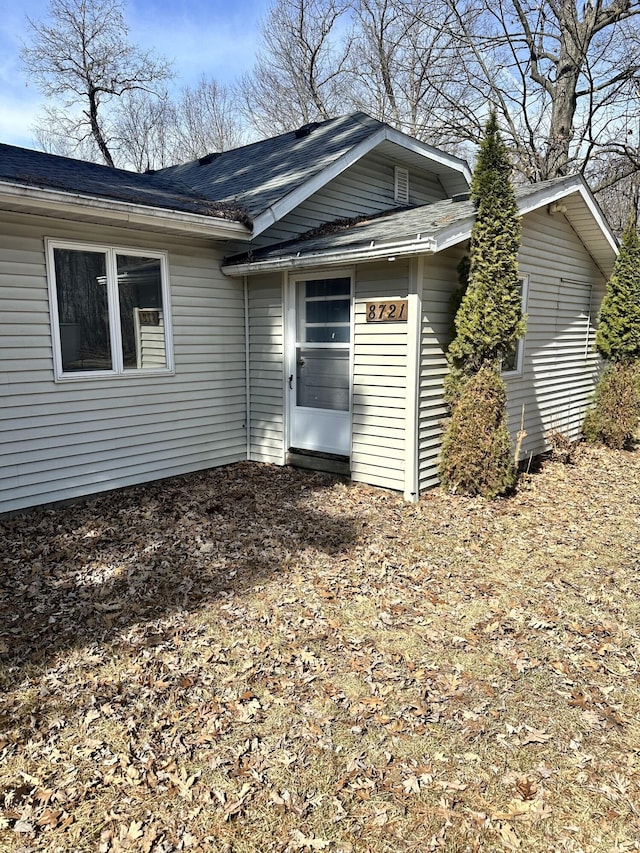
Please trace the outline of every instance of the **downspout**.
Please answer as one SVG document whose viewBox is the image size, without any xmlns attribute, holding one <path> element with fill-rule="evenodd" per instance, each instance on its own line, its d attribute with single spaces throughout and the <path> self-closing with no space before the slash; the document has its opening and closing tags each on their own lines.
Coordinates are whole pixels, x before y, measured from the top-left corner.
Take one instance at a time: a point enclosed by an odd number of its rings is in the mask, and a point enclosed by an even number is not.
<svg viewBox="0 0 640 853">
<path fill-rule="evenodd" d="M 250 352 L 249 347 L 250 343 L 249 334 L 250 330 L 249 321 L 249 305 L 248 282 L 248 276 L 244 274 L 243 279 L 244 311 L 245 335 L 245 378 L 246 400 L 246 413 L 245 417 L 246 431 L 246 459 L 251 460 L 251 400 L 250 377 Z"/>
<path fill-rule="evenodd" d="M 423 284 L 424 274 L 424 256 L 419 256 L 411 262 L 408 298 L 408 315 L 405 412 L 405 452 L 404 499 L 409 502 L 417 502 L 419 497 L 419 406 L 421 375 L 420 376 Z"/>
</svg>

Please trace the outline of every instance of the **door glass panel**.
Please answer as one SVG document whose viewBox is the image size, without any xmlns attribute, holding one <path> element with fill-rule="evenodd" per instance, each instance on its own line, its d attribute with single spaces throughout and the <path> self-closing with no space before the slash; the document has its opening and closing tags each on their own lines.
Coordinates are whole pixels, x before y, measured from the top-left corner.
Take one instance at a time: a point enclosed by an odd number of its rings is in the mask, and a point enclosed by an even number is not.
<svg viewBox="0 0 640 853">
<path fill-rule="evenodd" d="M 296 350 L 297 406 L 344 411 L 349 411 L 349 349 L 327 349 L 315 348 L 311 349 L 301 346 Z"/>
<path fill-rule="evenodd" d="M 337 278 L 314 280 L 304 282 L 303 286 L 305 287 L 307 298 L 328 297 L 337 297 L 341 296 L 346 297 L 350 297 L 350 280 L 347 276 L 346 278 Z"/>
<path fill-rule="evenodd" d="M 316 280 L 299 283 L 297 312 L 298 318 L 298 343 L 307 343 L 338 342 L 346 344 L 350 343 L 350 278 L 340 278 L 338 279 Z"/>
<path fill-rule="evenodd" d="M 296 347 L 296 403 L 300 407 L 349 412 L 350 392 L 350 337 L 351 283 L 349 278 L 339 278 L 300 282 L 298 286 L 297 314 L 298 318 L 298 339 Z M 325 348 L 321 344 L 331 344 Z"/>
<path fill-rule="evenodd" d="M 350 317 L 350 299 L 345 299 L 317 300 L 308 298 L 306 301 L 306 325 L 322 323 L 343 323 L 348 324 Z"/>
<path fill-rule="evenodd" d="M 348 325 L 344 326 L 340 326 L 325 325 L 327 326 L 307 327 L 306 333 L 306 343 L 349 343 L 350 335 L 350 329 Z"/>
</svg>

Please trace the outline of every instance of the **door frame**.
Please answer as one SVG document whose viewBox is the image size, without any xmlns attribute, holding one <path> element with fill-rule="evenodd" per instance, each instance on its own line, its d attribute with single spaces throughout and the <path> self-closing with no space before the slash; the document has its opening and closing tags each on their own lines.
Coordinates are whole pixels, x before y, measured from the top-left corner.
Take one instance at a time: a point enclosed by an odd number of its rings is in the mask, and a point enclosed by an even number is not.
<svg viewBox="0 0 640 853">
<path fill-rule="evenodd" d="M 355 281 L 355 266 L 315 269 L 307 271 L 294 271 L 283 275 L 284 306 L 285 310 L 284 339 L 284 387 L 285 403 L 284 407 L 285 425 L 285 455 L 291 447 L 291 438 L 296 396 L 296 354 L 297 332 L 297 287 L 299 282 L 336 278 L 350 278 L 350 327 L 349 364 L 349 408 L 348 412 L 349 428 L 349 459 L 352 453 L 353 430 L 352 426 L 353 408 L 354 323 Z M 288 378 L 292 377 L 291 388 Z"/>
</svg>

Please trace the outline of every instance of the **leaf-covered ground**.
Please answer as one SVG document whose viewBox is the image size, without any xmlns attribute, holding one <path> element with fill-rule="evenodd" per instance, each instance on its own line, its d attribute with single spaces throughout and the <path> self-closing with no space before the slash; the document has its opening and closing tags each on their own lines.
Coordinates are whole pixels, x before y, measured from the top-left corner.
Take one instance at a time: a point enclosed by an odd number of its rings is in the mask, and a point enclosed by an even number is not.
<svg viewBox="0 0 640 853">
<path fill-rule="evenodd" d="M 584 449 L 574 465 L 547 464 L 541 472 L 524 478 L 514 498 L 491 503 L 432 492 L 412 506 L 393 494 L 301 471 L 246 464 L 119 492 L 78 506 L 39 510 L 24 517 L 0 521 L 0 850 L 9 851 L 292 851 L 343 853 L 394 851 L 640 851 L 640 454 Z"/>
</svg>

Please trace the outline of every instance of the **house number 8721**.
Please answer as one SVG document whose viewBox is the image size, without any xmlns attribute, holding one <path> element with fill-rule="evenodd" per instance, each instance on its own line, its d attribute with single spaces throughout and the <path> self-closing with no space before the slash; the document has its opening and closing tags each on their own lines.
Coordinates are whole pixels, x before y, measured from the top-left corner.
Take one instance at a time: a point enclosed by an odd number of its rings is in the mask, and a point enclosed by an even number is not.
<svg viewBox="0 0 640 853">
<path fill-rule="evenodd" d="M 382 302 L 366 302 L 366 322 L 407 322 L 407 299 Z"/>
</svg>

